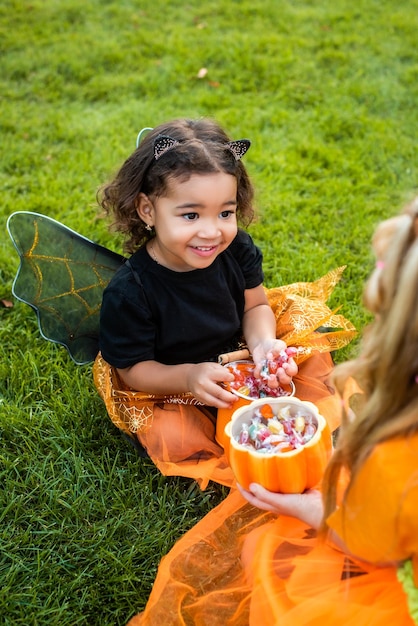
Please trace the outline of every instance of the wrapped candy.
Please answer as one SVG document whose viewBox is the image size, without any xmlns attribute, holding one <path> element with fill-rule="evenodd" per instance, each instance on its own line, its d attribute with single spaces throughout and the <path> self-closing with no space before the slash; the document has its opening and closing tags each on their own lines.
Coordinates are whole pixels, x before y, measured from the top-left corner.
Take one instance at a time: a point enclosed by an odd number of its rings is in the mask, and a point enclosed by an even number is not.
<svg viewBox="0 0 418 626">
<path fill-rule="evenodd" d="M 254 376 L 254 365 L 252 361 L 237 361 L 228 363 L 226 367 L 233 373 L 235 378 L 233 382 L 229 382 L 224 384 L 230 391 L 241 397 L 252 399 L 256 399 L 268 397 L 279 397 L 292 395 L 290 389 L 286 389 L 277 382 L 275 386 L 271 386 L 270 380 L 272 375 L 276 375 L 279 368 L 291 358 L 295 356 L 297 352 L 297 348 L 289 347 L 282 351 L 278 358 L 266 360 L 263 365 L 258 378 Z"/>
<path fill-rule="evenodd" d="M 306 411 L 300 410 L 295 413 L 291 414 L 289 405 L 282 406 L 274 414 L 270 404 L 266 404 L 254 411 L 249 423 L 244 422 L 236 439 L 238 443 L 263 453 L 273 453 L 293 450 L 306 444 L 316 434 L 317 426 L 313 419 L 312 414 Z"/>
</svg>

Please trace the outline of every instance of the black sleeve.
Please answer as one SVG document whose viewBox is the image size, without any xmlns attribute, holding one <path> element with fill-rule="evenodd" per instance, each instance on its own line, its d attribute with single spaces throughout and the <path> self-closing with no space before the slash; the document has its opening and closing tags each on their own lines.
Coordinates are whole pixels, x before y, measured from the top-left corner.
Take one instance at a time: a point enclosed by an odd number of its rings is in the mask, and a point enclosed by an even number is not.
<svg viewBox="0 0 418 626">
<path fill-rule="evenodd" d="M 240 229 L 236 237 L 228 249 L 240 266 L 245 280 L 245 285 L 246 289 L 254 288 L 263 283 L 264 277 L 262 266 L 262 262 L 263 258 L 261 250 L 255 245 L 249 234 Z"/>
<path fill-rule="evenodd" d="M 155 359 L 154 350 L 156 335 L 156 328 L 150 311 L 145 301 L 142 301 L 136 284 L 132 282 L 124 286 L 116 287 L 110 286 L 104 291 L 100 316 L 100 348 L 103 358 L 112 365 L 119 368 L 129 367 L 140 361 L 151 360 Z"/>
</svg>

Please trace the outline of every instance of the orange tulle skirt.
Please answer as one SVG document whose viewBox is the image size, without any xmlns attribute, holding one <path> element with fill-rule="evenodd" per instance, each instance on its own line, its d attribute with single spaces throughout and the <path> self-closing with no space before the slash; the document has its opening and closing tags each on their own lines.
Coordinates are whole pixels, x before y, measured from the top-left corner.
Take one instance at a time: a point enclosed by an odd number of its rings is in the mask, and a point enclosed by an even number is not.
<svg viewBox="0 0 418 626">
<path fill-rule="evenodd" d="M 377 567 L 354 560 L 335 548 L 318 540 L 314 531 L 298 520 L 282 516 L 277 517 L 250 506 L 236 490 L 232 489 L 228 497 L 184 536 L 161 562 L 151 595 L 144 611 L 130 619 L 128 626 L 263 626 L 319 626 L 341 624 L 348 626 L 365 626 L 412 625 L 403 588 L 398 581 L 395 567 Z"/>
</svg>

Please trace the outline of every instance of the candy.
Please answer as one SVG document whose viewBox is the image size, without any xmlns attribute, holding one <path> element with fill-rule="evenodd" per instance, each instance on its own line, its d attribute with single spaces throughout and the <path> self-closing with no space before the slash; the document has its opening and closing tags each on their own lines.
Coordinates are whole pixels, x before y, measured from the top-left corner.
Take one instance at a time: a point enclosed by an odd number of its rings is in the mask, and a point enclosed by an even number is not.
<svg viewBox="0 0 418 626">
<path fill-rule="evenodd" d="M 304 417 L 300 415 L 299 415 L 295 417 L 294 423 L 294 427 L 297 432 L 303 432 L 305 429 L 306 422 Z"/>
<path fill-rule="evenodd" d="M 284 433 L 284 429 L 283 425 L 280 420 L 274 419 L 269 419 L 267 423 L 267 425 L 270 431 L 274 434 L 280 434 Z"/>
<path fill-rule="evenodd" d="M 236 440 L 245 447 L 256 450 L 262 453 L 273 453 L 290 451 L 302 447 L 313 437 L 317 429 L 317 425 L 309 413 L 304 414 L 301 410 L 291 413 L 290 406 L 286 405 L 278 409 L 277 414 L 274 414 L 272 407 L 268 403 L 255 410 L 249 422 L 242 424 L 241 430 Z"/>
<path fill-rule="evenodd" d="M 274 416 L 273 411 L 271 405 L 267 404 L 265 404 L 260 408 L 260 412 L 263 417 L 267 419 L 272 417 Z"/>
<path fill-rule="evenodd" d="M 260 377 L 256 378 L 253 373 L 254 368 L 254 364 L 249 362 L 233 362 L 228 364 L 228 368 L 234 375 L 234 381 L 228 384 L 229 388 L 242 396 L 245 396 L 251 399 L 255 399 L 267 397 L 279 397 L 288 396 L 290 392 L 281 387 L 276 377 L 277 372 L 279 368 L 297 353 L 297 348 L 291 347 L 284 349 L 276 359 L 269 359 L 264 362 L 260 372 Z"/>
<path fill-rule="evenodd" d="M 273 375 L 277 374 L 277 370 L 281 367 L 288 362 L 289 358 L 293 358 L 297 353 L 297 349 L 293 347 L 289 347 L 279 353 L 279 357 L 275 359 L 270 359 L 265 361 L 262 368 L 260 372 L 260 377 L 268 379 L 273 373 Z"/>
</svg>

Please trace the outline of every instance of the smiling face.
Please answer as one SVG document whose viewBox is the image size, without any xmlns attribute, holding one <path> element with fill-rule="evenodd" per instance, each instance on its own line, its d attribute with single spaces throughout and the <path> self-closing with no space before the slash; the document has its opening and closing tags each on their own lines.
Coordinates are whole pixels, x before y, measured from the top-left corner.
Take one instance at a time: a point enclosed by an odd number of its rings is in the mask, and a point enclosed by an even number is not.
<svg viewBox="0 0 418 626">
<path fill-rule="evenodd" d="M 187 181 L 171 180 L 166 195 L 152 199 L 142 193 L 140 196 L 137 210 L 141 219 L 147 224 L 154 226 L 156 235 L 147 245 L 150 256 L 160 264 L 172 270 L 182 272 L 205 268 L 211 265 L 219 254 L 229 246 L 237 234 L 237 221 L 236 217 L 237 201 L 237 182 L 234 176 L 221 172 L 203 175 L 194 174 Z"/>
</svg>

